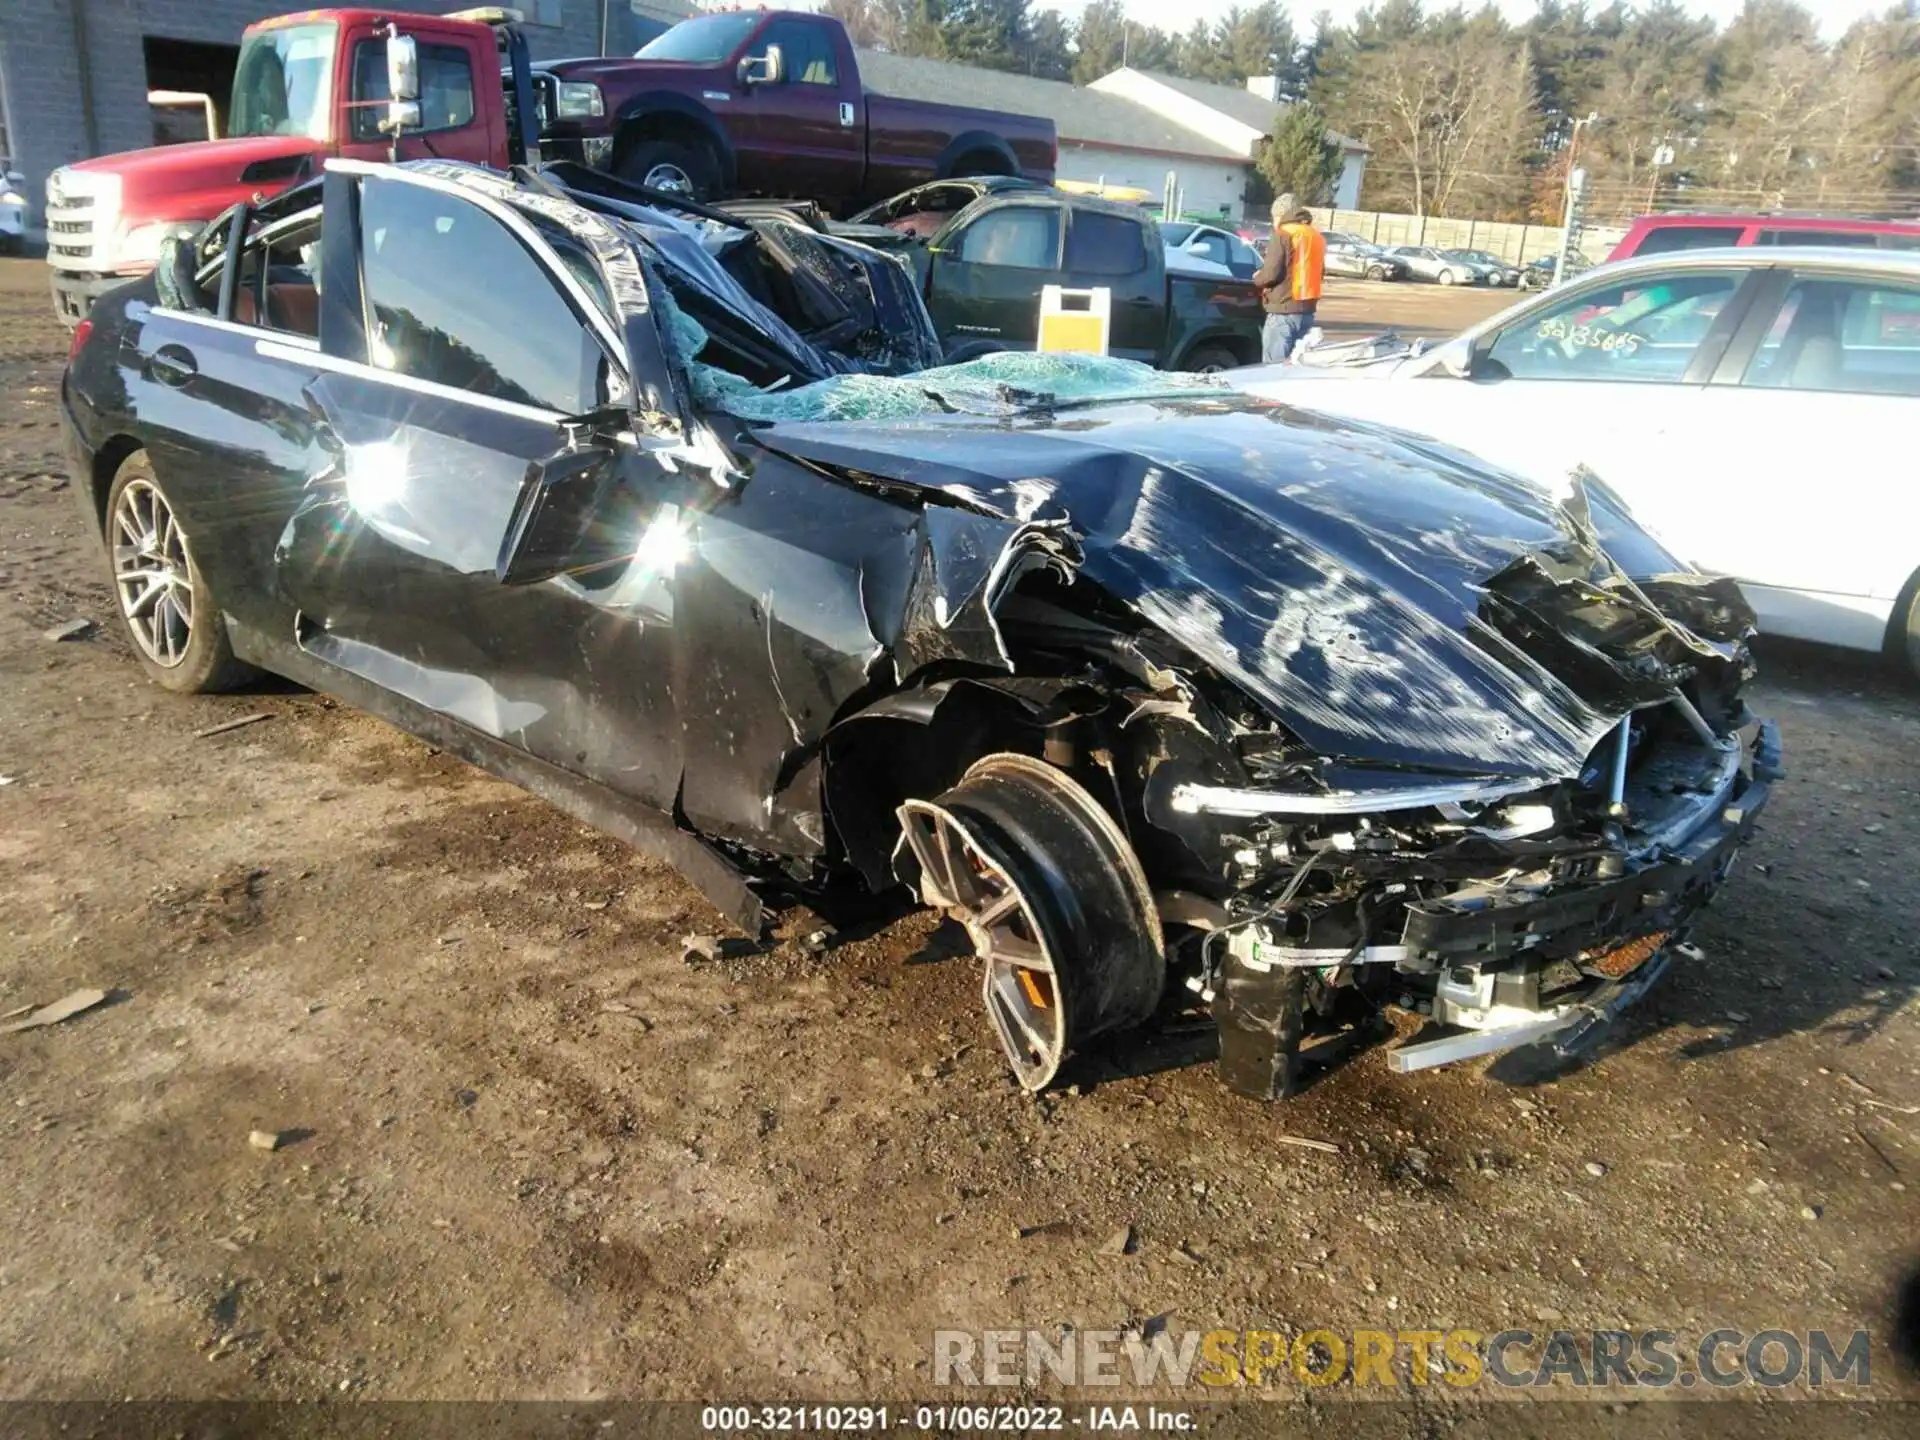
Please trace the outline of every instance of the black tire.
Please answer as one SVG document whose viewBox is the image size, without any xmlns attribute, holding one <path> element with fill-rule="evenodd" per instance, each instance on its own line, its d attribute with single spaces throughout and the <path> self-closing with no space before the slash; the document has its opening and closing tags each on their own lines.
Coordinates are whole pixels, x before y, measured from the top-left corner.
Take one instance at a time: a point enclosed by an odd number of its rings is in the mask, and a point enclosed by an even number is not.
<svg viewBox="0 0 1920 1440">
<path fill-rule="evenodd" d="M 1888 664 L 1908 683 L 1920 683 L 1920 572 L 1916 572 L 1906 583 L 1895 602 L 1883 642 L 1883 654 Z"/>
<path fill-rule="evenodd" d="M 706 148 L 663 139 L 641 141 L 630 148 L 617 165 L 618 176 L 632 183 L 682 194 L 703 201 L 719 198 L 722 187 L 717 168 Z M 685 180 L 686 189 L 677 189 L 677 183 L 662 183 L 672 171 Z"/>
<path fill-rule="evenodd" d="M 1190 373 L 1214 373 L 1239 367 L 1243 363 L 1233 351 L 1222 345 L 1202 345 L 1197 347 L 1184 358 L 1180 369 Z"/>
<path fill-rule="evenodd" d="M 138 450 L 119 466 L 108 494 L 103 528 L 108 572 L 123 629 L 148 678 L 166 690 L 182 694 L 215 693 L 234 689 L 256 678 L 260 672 L 234 656 L 219 605 L 192 555 L 190 541 L 145 452 Z M 151 549 L 130 544 L 122 522 L 136 530 L 142 502 L 157 496 L 171 524 L 171 532 L 159 530 Z M 133 596 L 156 593 L 147 617 L 136 618 Z M 163 571 L 172 577 L 164 586 L 129 577 L 155 575 Z M 178 601 L 182 591 L 190 598 L 183 608 Z"/>
<path fill-rule="evenodd" d="M 1439 285 L 1452 286 L 1458 282 L 1452 269 L 1443 269 L 1437 277 Z"/>
<path fill-rule="evenodd" d="M 1388 271 L 1383 267 L 1370 267 L 1366 273 L 1366 278 L 1372 281 L 1386 281 L 1389 277 Z"/>
</svg>

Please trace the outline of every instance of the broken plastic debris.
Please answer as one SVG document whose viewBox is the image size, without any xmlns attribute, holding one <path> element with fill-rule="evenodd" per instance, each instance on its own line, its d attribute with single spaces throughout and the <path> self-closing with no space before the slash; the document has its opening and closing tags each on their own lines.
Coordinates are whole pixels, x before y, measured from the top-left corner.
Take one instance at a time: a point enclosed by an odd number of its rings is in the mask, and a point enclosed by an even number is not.
<svg viewBox="0 0 1920 1440">
<path fill-rule="evenodd" d="M 83 617 L 72 619 L 45 632 L 44 637 L 47 641 L 55 643 L 86 638 L 96 629 L 94 621 Z"/>
<path fill-rule="evenodd" d="M 722 946 L 721 937 L 705 934 L 688 934 L 682 938 L 682 955 L 683 961 L 690 964 L 698 961 L 710 961 L 720 958 Z"/>
<path fill-rule="evenodd" d="M 0 1028 L 0 1033 L 10 1034 L 57 1024 L 104 1003 L 108 997 L 108 991 L 96 989 L 80 989 L 59 1000 L 32 1012 L 24 1018 Z"/>
</svg>

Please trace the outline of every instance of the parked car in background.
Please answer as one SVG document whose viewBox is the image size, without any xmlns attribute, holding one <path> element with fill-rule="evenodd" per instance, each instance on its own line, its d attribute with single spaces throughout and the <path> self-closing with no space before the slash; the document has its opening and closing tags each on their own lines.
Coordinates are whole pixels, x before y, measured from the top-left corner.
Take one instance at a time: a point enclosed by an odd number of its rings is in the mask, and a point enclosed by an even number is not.
<svg viewBox="0 0 1920 1440">
<path fill-rule="evenodd" d="M 870 208 L 835 233 L 902 250 L 917 270 L 928 309 L 950 357 L 958 360 L 998 350 L 1031 349 L 1037 340 L 1040 292 L 1044 285 L 1108 289 L 1111 299 L 1109 353 L 1170 369 L 1211 372 L 1257 361 L 1264 315 L 1252 284 L 1195 256 L 1189 269 L 1170 261 L 1160 224 L 1141 209 L 1053 189 L 967 179 L 926 185 Z"/>
<path fill-rule="evenodd" d="M 1261 263 L 1261 254 L 1234 233 L 1215 227 L 1191 222 L 1177 221 L 1160 225 L 1161 235 L 1170 252 L 1219 265 L 1238 278 L 1250 279 Z"/>
<path fill-rule="evenodd" d="M 1553 254 L 1537 258 L 1521 268 L 1518 288 L 1525 290 L 1539 290 L 1547 288 L 1554 283 L 1556 258 Z M 1575 251 L 1568 254 L 1560 270 L 1560 278 L 1563 283 L 1593 268 L 1593 263 L 1581 252 Z"/>
<path fill-rule="evenodd" d="M 1920 496 L 1910 461 L 1920 392 L 1920 254 L 1868 250 L 1753 248 L 1658 255 L 1609 264 L 1516 305 L 1425 354 L 1363 368 L 1259 367 L 1233 377 L 1252 393 L 1435 437 L 1556 489 L 1578 465 L 1594 471 L 1678 555 L 1703 570 L 1738 577 L 1764 632 L 1887 654 L 1920 672 Z"/>
<path fill-rule="evenodd" d="M 1296 1092 L 1302 1043 L 1379 1025 L 1386 1009 L 1427 1028 L 1390 1052 L 1398 1072 L 1541 1042 L 1574 1051 L 1655 984 L 1750 835 L 1777 771 L 1777 734 L 1743 703 L 1748 614 L 1730 584 L 1699 581 L 1598 493 L 1578 512 L 1466 457 L 1104 357 L 1004 355 L 928 370 L 937 341 L 901 266 L 772 213 L 747 225 L 589 170 L 513 177 L 466 164 L 334 161 L 320 180 L 167 246 L 153 275 L 103 298 L 76 335 L 59 394 L 77 512 L 108 571 L 135 663 L 175 695 L 234 688 L 262 668 L 339 696 L 679 867 L 745 932 L 760 935 L 768 905 L 898 890 L 959 924 L 973 946 L 986 1025 L 1023 1090 L 1043 1091 L 1093 1039 L 1139 1053 L 1138 1031 L 1164 1012 L 1210 1005 L 1226 1082 L 1263 1100 Z M 1044 260 L 1036 236 L 1107 210 L 1020 213 L 1011 195 L 959 219 Z M 944 1013 L 896 1019 L 947 1046 Z M 1119 232 L 1093 225 L 1099 249 L 1118 258 Z"/>
<path fill-rule="evenodd" d="M 1469 249 L 1449 249 L 1443 252 L 1450 259 L 1460 261 L 1478 267 L 1483 280 L 1491 286 L 1517 288 L 1520 277 L 1520 268 L 1483 250 Z"/>
<path fill-rule="evenodd" d="M 543 66 L 556 82 L 590 98 L 570 128 L 587 161 L 642 185 L 709 198 L 726 195 L 806 195 L 838 214 L 921 181 L 952 176 L 1000 174 L 1052 181 L 1058 144 L 1052 120 L 877 93 L 863 83 L 853 45 L 839 19 L 813 11 L 731 10 L 695 15 L 652 40 L 632 57 L 559 60 Z"/>
<path fill-rule="evenodd" d="M 1405 280 L 1411 273 L 1406 263 L 1380 247 L 1346 237 L 1336 240 L 1329 235 L 1323 267 L 1328 274 L 1379 281 Z"/>
<path fill-rule="evenodd" d="M 5 163 L 0 161 L 0 254 L 18 253 L 24 240 L 28 203 L 24 188 L 24 178 L 19 172 L 6 168 Z"/>
<path fill-rule="evenodd" d="M 1839 246 L 1886 250 L 1920 250 L 1920 220 L 1883 220 L 1825 216 L 1673 212 L 1637 218 L 1608 256 L 1609 261 L 1691 249 L 1756 246 Z"/>
<path fill-rule="evenodd" d="M 1464 285 L 1485 283 L 1484 269 L 1472 262 L 1452 258 L 1437 246 L 1389 246 L 1387 253 L 1405 263 L 1414 278 L 1446 285 Z"/>
</svg>

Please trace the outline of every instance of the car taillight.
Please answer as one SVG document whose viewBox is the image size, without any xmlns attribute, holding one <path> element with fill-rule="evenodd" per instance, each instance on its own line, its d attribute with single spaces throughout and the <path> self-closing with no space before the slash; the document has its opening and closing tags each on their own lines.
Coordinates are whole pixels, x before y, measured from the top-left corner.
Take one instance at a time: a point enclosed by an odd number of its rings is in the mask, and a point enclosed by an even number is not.
<svg viewBox="0 0 1920 1440">
<path fill-rule="evenodd" d="M 73 365 L 90 337 L 93 322 L 89 319 L 81 319 L 75 328 L 70 343 L 68 364 Z"/>
</svg>

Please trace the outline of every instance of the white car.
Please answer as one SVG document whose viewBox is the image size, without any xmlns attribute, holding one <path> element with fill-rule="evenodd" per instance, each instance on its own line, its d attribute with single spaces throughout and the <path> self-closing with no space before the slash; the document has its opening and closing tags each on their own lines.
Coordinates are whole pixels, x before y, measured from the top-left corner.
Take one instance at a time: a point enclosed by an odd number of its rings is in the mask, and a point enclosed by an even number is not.
<svg viewBox="0 0 1920 1440">
<path fill-rule="evenodd" d="M 1162 237 L 1170 256 L 1205 262 L 1243 279 L 1251 278 L 1261 263 L 1261 254 L 1239 236 L 1216 227 L 1188 222 L 1161 223 Z"/>
<path fill-rule="evenodd" d="M 1432 436 L 1559 491 L 1577 466 L 1590 468 L 1679 556 L 1700 569 L 1739 578 L 1764 632 L 1887 654 L 1920 673 L 1920 466 L 1920 253 L 1754 247 L 1669 253 L 1606 265 L 1512 307 L 1432 350 L 1394 355 L 1355 346 L 1355 363 L 1248 367 L 1228 377 L 1246 391 L 1316 410 Z"/>
<path fill-rule="evenodd" d="M 1386 253 L 1403 262 L 1415 278 L 1433 281 L 1445 285 L 1487 283 L 1487 270 L 1476 262 L 1450 256 L 1448 252 L 1433 246 L 1402 245 L 1387 248 Z"/>
<path fill-rule="evenodd" d="M 17 253 L 23 243 L 28 209 L 23 177 L 19 172 L 8 170 L 0 163 L 0 254 Z"/>
</svg>

